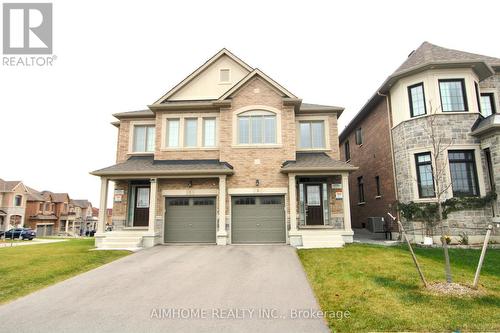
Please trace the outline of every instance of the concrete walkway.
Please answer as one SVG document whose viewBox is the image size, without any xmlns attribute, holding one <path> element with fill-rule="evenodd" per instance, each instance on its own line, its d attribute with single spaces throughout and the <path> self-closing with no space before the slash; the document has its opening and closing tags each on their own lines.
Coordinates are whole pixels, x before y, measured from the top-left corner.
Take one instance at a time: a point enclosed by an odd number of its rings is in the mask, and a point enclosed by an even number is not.
<svg viewBox="0 0 500 333">
<path fill-rule="evenodd" d="M 4 247 L 8 247 L 33 245 L 42 244 L 55 243 L 60 242 L 67 241 L 67 239 L 38 239 L 36 238 L 30 241 L 29 240 L 17 241 L 17 240 L 11 243 L 10 239 L 0 241 L 0 248 Z"/>
<path fill-rule="evenodd" d="M 385 233 L 373 233 L 365 229 L 357 229 L 353 228 L 354 234 L 353 239 L 354 243 L 360 243 L 377 245 L 388 246 L 393 246 L 401 243 L 399 241 L 393 237 L 393 240 L 385 240 Z"/>
<path fill-rule="evenodd" d="M 13 332 L 226 332 L 329 332 L 322 318 L 304 319 L 319 308 L 294 248 L 285 246 L 158 246 L 131 255 L 96 269 L 42 290 L 0 307 L 1 327 L 11 327 Z M 29 320 L 19 320 L 19 315 L 28 315 Z M 293 318 L 302 309 L 301 318 Z"/>
</svg>

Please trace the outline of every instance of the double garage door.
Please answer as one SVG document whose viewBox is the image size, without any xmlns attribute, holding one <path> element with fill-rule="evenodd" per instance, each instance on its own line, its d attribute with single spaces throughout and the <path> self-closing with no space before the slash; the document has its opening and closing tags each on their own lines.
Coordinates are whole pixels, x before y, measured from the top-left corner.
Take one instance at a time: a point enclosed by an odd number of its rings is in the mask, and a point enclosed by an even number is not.
<svg viewBox="0 0 500 333">
<path fill-rule="evenodd" d="M 37 224 L 36 229 L 36 233 L 38 238 L 39 237 L 49 236 L 53 235 L 53 225 L 45 225 Z"/>
<path fill-rule="evenodd" d="M 234 196 L 231 203 L 232 221 L 232 243 L 236 244 L 261 243 L 284 243 L 286 238 L 285 225 L 284 196 Z M 216 197 L 168 197 L 165 203 L 166 210 L 165 217 L 164 239 L 166 243 L 216 243 Z"/>
</svg>

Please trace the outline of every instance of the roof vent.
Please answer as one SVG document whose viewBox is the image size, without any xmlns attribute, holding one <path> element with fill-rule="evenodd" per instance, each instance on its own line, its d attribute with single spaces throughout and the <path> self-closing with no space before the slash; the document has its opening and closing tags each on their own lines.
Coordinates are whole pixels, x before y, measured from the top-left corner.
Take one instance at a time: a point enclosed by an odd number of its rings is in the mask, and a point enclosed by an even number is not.
<svg viewBox="0 0 500 333">
<path fill-rule="evenodd" d="M 415 53 L 415 50 L 413 50 L 413 52 L 412 50 L 408 56 L 408 58 Z"/>
</svg>

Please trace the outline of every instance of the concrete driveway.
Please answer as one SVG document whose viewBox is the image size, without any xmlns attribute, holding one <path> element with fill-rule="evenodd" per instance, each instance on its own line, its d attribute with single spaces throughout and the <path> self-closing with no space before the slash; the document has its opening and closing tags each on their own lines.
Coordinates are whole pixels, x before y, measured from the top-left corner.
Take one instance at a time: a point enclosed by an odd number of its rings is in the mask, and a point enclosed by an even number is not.
<svg viewBox="0 0 500 333">
<path fill-rule="evenodd" d="M 322 318 L 310 319 L 319 308 L 294 248 L 286 246 L 159 246 L 139 252 L 32 294 L 0 307 L 1 326 L 12 332 L 213 332 L 328 332 L 327 326 Z"/>
</svg>

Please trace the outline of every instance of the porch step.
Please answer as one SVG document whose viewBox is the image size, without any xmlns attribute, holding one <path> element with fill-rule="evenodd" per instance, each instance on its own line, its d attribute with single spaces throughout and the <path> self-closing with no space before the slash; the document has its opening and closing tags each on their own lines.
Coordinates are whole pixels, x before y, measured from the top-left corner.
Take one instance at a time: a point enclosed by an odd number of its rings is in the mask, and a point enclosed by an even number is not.
<svg viewBox="0 0 500 333">
<path fill-rule="evenodd" d="M 106 232 L 104 237 L 98 246 L 99 249 L 122 249 L 137 250 L 138 248 L 142 248 L 142 241 L 145 230 L 128 230 L 126 231 L 114 231 Z"/>
<path fill-rule="evenodd" d="M 344 247 L 345 243 L 341 235 L 337 234 L 327 233 L 310 232 L 302 234 L 302 244 L 301 248 L 335 248 Z"/>
</svg>

